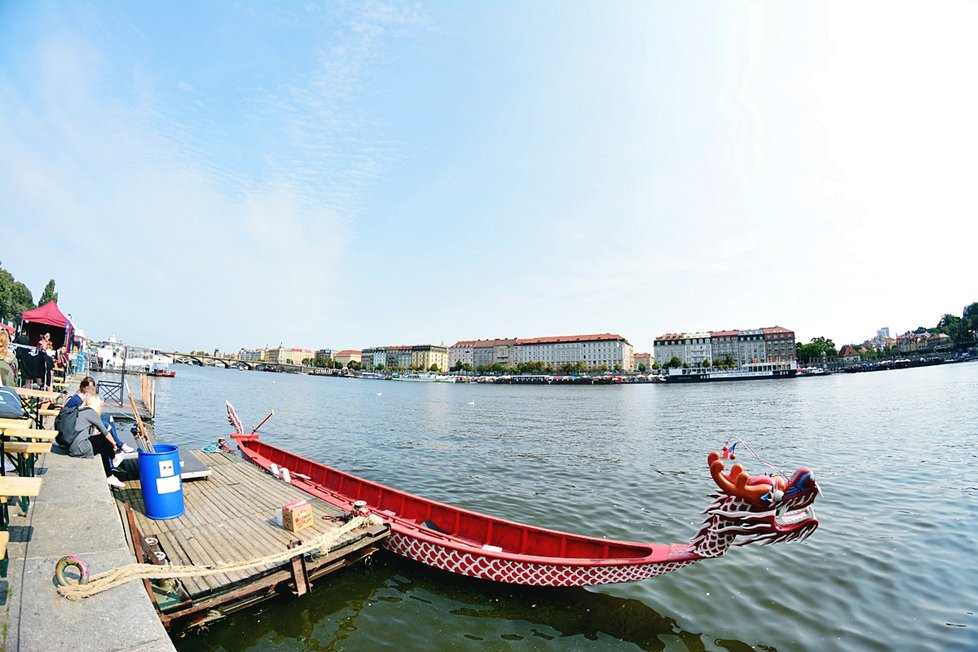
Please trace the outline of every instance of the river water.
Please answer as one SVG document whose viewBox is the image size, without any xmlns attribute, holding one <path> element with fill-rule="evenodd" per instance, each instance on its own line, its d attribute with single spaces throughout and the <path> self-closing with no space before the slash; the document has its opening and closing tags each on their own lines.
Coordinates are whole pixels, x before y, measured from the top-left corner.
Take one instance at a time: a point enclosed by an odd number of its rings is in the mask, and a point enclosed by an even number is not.
<svg viewBox="0 0 978 652">
<path fill-rule="evenodd" d="M 822 526 L 804 543 L 734 548 L 725 556 L 639 583 L 576 589 L 541 589 L 494 584 L 440 572 L 383 552 L 369 565 L 344 570 L 320 581 L 312 594 L 299 599 L 281 599 L 213 625 L 207 632 L 175 641 L 180 650 L 893 650 L 978 650 L 978 476 L 978 362 L 905 370 L 789 380 L 693 385 L 562 386 L 460 385 L 355 380 L 176 366 L 177 378 L 157 380 L 157 436 L 196 449 L 229 432 L 223 400 L 231 400 L 248 428 L 274 409 L 276 415 L 260 430 L 269 442 L 379 482 L 449 503 L 545 527 L 626 540 L 685 543 L 696 529 L 712 489 L 705 456 L 733 436 L 745 439 L 760 456 L 789 473 L 802 464 L 815 470 L 824 494 L 815 505 Z M 738 459 L 754 474 L 766 470 L 742 449 Z"/>
</svg>

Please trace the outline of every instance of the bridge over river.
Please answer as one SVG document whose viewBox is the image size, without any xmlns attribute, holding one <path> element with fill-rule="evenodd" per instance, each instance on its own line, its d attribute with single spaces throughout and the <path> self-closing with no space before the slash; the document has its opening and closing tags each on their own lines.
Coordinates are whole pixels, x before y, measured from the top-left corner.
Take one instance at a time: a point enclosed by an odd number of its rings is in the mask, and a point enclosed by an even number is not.
<svg viewBox="0 0 978 652">
<path fill-rule="evenodd" d="M 226 368 L 235 368 L 253 370 L 265 370 L 278 372 L 299 373 L 320 373 L 326 371 L 313 366 L 259 361 L 243 361 L 236 358 L 232 358 L 195 353 L 169 352 L 160 352 L 173 358 L 174 362 L 199 366 L 222 366 Z"/>
</svg>

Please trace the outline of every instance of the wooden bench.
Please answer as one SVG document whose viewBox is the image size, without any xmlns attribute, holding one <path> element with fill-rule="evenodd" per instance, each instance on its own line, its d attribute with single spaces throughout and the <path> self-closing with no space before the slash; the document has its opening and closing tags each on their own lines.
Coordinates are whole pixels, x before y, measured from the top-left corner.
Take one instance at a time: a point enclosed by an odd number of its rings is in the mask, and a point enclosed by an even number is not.
<svg viewBox="0 0 978 652">
<path fill-rule="evenodd" d="M 28 428 L 33 427 L 34 423 L 33 421 L 27 418 L 20 419 L 8 418 L 0 418 L 0 428 L 8 427 L 11 428 Z"/>
<path fill-rule="evenodd" d="M 45 454 L 50 453 L 52 447 L 52 443 L 44 442 L 20 441 L 12 441 L 10 442 L 5 442 L 5 452 L 10 454 L 29 455 Z"/>
<path fill-rule="evenodd" d="M 9 533 L 7 529 L 9 524 L 9 511 L 7 501 L 8 497 L 17 497 L 24 501 L 39 495 L 42 485 L 42 479 L 38 478 L 13 477 L 3 476 L 0 480 L 0 504 L 2 504 L 2 516 L 0 522 L 0 541 L 3 545 L 3 556 L 0 560 L 0 577 L 6 577 L 9 560 L 6 553 L 6 546 L 9 541 Z"/>
<path fill-rule="evenodd" d="M 41 418 L 50 417 L 56 417 L 60 414 L 61 406 L 57 406 L 53 408 L 43 408 L 38 411 L 38 413 Z"/>
<path fill-rule="evenodd" d="M 51 442 L 23 441 L 2 441 L 0 444 L 0 451 L 7 456 L 12 456 L 16 455 L 16 460 L 18 475 L 25 477 L 34 477 L 36 461 L 38 455 L 50 453 L 52 446 Z"/>
<path fill-rule="evenodd" d="M 0 477 L 0 503 L 2 503 L 2 521 L 0 521 L 0 530 L 6 530 L 9 523 L 9 515 L 7 501 L 7 497 L 16 497 L 21 499 L 23 505 L 25 501 L 29 501 L 29 498 L 38 496 L 42 485 L 42 479 L 34 477 L 6 476 Z"/>
<path fill-rule="evenodd" d="M 0 423 L 0 435 L 10 438 L 11 437 L 15 438 L 35 440 L 49 442 L 54 441 L 58 434 L 58 430 L 48 429 L 25 428 L 24 426 L 10 427 L 4 426 Z"/>
</svg>

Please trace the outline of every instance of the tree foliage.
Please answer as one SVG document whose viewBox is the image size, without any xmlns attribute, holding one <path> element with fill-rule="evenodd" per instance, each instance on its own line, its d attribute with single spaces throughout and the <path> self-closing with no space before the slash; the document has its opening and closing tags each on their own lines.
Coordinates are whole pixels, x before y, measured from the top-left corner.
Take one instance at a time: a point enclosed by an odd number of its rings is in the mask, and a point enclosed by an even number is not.
<svg viewBox="0 0 978 652">
<path fill-rule="evenodd" d="M 0 266 L 0 319 L 15 321 L 19 318 L 22 312 L 35 308 L 32 295 L 26 285 L 16 280 L 12 274 Z"/>
<path fill-rule="evenodd" d="M 58 302 L 58 294 L 55 288 L 55 279 L 50 279 L 43 289 L 41 296 L 38 302 L 38 305 L 43 305 L 51 301 Z"/>
<path fill-rule="evenodd" d="M 823 337 L 817 337 L 812 339 L 809 344 L 798 344 L 796 348 L 796 356 L 799 362 L 806 363 L 821 362 L 823 357 L 830 358 L 837 356 L 837 351 L 835 343 L 830 339 Z"/>
<path fill-rule="evenodd" d="M 942 333 L 948 335 L 955 344 L 969 344 L 978 340 L 978 301 L 967 306 L 963 309 L 961 318 L 949 313 L 943 314 L 936 327 L 929 331 L 934 334 Z"/>
</svg>

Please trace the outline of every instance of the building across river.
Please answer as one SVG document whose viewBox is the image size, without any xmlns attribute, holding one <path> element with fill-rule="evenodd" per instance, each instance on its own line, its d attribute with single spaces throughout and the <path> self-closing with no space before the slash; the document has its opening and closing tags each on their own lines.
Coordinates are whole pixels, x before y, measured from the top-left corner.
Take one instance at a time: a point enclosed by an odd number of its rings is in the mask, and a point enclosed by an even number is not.
<svg viewBox="0 0 978 652">
<path fill-rule="evenodd" d="M 659 336 L 654 341 L 654 358 L 664 367 L 674 358 L 691 367 L 706 367 L 722 365 L 729 368 L 740 369 L 761 363 L 786 363 L 794 368 L 796 359 L 795 336 L 794 331 L 778 326 L 753 329 L 682 333 L 671 333 Z"/>
</svg>

